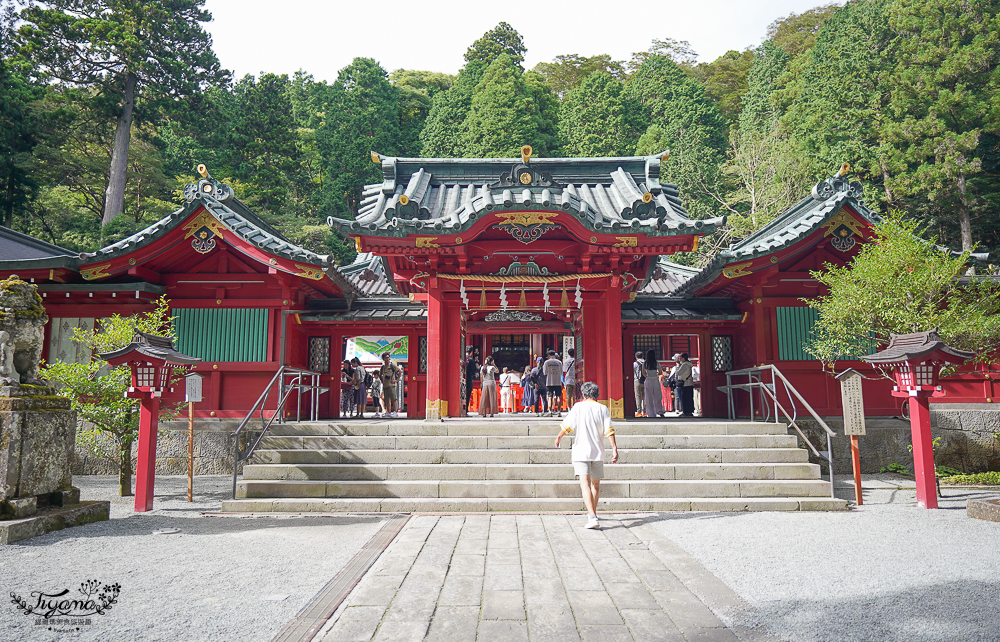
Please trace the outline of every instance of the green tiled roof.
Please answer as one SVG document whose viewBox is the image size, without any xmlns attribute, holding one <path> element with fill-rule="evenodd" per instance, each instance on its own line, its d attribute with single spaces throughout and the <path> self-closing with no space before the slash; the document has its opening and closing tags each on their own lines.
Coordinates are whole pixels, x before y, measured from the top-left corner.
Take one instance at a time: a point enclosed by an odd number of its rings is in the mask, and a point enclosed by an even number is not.
<svg viewBox="0 0 1000 642">
<path fill-rule="evenodd" d="M 680 199 L 677 185 L 660 183 L 660 155 L 645 157 L 534 159 L 527 163 L 519 159 L 433 159 L 385 157 L 376 155 L 381 162 L 383 182 L 366 186 L 356 220 L 351 221 L 330 217 L 327 222 L 342 234 L 367 234 L 386 237 L 400 237 L 420 233 L 457 234 L 471 227 L 479 217 L 491 212 L 544 208 L 563 211 L 575 215 L 586 228 L 599 233 L 644 233 L 650 236 L 667 236 L 711 233 L 725 223 L 725 216 L 702 220 L 689 219 Z M 519 178 L 527 175 L 526 183 Z"/>
</svg>

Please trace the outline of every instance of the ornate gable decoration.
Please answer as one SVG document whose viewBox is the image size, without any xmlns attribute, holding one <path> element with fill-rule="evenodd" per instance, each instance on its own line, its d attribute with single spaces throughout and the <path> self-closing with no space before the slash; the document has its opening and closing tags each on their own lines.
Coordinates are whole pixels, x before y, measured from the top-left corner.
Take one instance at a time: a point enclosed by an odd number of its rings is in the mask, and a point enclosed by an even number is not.
<svg viewBox="0 0 1000 642">
<path fill-rule="evenodd" d="M 212 251 L 216 246 L 215 237 L 223 238 L 224 226 L 213 216 L 207 211 L 203 210 L 200 214 L 189 221 L 183 227 L 185 234 L 184 239 L 192 238 L 191 245 L 196 252 L 206 254 Z"/>
<path fill-rule="evenodd" d="M 521 263 L 515 259 L 509 266 L 499 269 L 498 276 L 547 276 L 550 274 L 547 267 L 539 267 L 534 261 L 529 261 L 525 263 Z"/>
<path fill-rule="evenodd" d="M 856 244 L 855 235 L 859 237 L 863 237 L 863 226 L 857 220 L 842 209 L 841 209 L 828 220 L 822 227 L 824 231 L 824 237 L 831 236 L 831 245 L 836 249 L 842 252 L 846 252 L 853 248 Z"/>
<path fill-rule="evenodd" d="M 534 322 L 541 321 L 541 315 L 517 310 L 499 310 L 486 315 L 484 320 L 488 322 Z"/>
<path fill-rule="evenodd" d="M 489 185 L 490 188 L 543 187 L 564 188 L 563 184 L 553 180 L 550 173 L 540 171 L 530 165 L 530 159 L 532 151 L 531 145 L 526 145 L 521 148 L 522 162 L 514 165 L 508 173 L 504 173 L 499 176 L 499 180 Z"/>
</svg>

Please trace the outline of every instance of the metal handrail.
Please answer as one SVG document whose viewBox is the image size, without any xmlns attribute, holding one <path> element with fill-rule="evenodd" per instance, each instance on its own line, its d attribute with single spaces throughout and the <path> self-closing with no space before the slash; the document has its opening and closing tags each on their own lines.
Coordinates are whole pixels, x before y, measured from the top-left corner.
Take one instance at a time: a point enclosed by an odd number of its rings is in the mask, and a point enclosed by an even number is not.
<svg viewBox="0 0 1000 642">
<path fill-rule="evenodd" d="M 773 363 L 761 366 L 726 372 L 727 385 L 718 388 L 727 394 L 730 420 L 736 418 L 735 407 L 732 394 L 732 390 L 747 390 L 750 395 L 751 411 L 751 421 L 753 417 L 753 390 L 758 388 L 762 407 L 766 410 L 765 421 L 770 418 L 770 409 L 765 401 L 765 395 L 774 403 L 774 423 L 778 423 L 780 411 L 789 422 L 788 427 L 794 428 L 799 435 L 817 458 L 825 460 L 828 465 L 831 497 L 835 497 L 833 464 L 834 454 L 831 440 L 836 434 L 780 371 Z M 796 398 L 825 432 L 827 441 L 827 451 L 819 451 L 812 443 L 798 425 L 798 409 L 795 402 Z M 779 402 L 776 389 L 776 383 L 779 379 L 790 402 L 791 413 Z M 747 384 L 732 384 L 733 376 L 747 376 Z M 763 382 L 763 372 L 771 372 L 771 383 Z"/>
<path fill-rule="evenodd" d="M 233 499 L 236 495 L 237 475 L 239 462 L 249 459 L 275 420 L 284 423 L 284 409 L 288 399 L 293 391 L 298 391 L 296 421 L 301 421 L 302 392 L 314 392 L 309 399 L 310 421 L 316 421 L 318 417 L 319 403 L 319 395 L 330 390 L 319 386 L 320 373 L 285 366 L 281 366 L 232 435 L 234 443 Z M 255 413 L 259 413 L 262 429 L 259 435 L 248 448 L 240 448 L 240 435 L 253 417 Z M 278 401 L 274 411 L 268 420 L 265 416 L 265 407 L 267 398 L 277 385 L 278 391 Z M 307 384 L 302 383 L 305 377 L 311 381 Z M 287 383 L 285 377 L 291 377 Z"/>
</svg>

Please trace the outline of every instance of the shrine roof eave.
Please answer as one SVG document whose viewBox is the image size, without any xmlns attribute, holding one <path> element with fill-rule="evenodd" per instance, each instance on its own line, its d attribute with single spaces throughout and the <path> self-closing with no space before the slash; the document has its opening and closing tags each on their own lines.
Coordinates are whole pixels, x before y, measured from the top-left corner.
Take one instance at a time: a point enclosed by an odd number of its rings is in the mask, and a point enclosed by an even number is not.
<svg viewBox="0 0 1000 642">
<path fill-rule="evenodd" d="M 740 321 L 744 315 L 733 308 L 731 300 L 727 298 L 712 298 L 690 299 L 668 296 L 645 296 L 639 295 L 633 301 L 622 304 L 622 322 L 643 321 Z"/>
<path fill-rule="evenodd" d="M 838 175 L 819 183 L 813 188 L 810 196 L 803 199 L 777 217 L 770 223 L 746 239 L 717 253 L 703 269 L 680 286 L 673 294 L 677 296 L 693 296 L 705 293 L 716 280 L 725 273 L 728 266 L 776 254 L 801 242 L 825 225 L 845 206 L 870 226 L 880 222 L 880 217 L 861 200 L 862 186 L 857 182 L 850 182 Z M 745 275 L 733 272 L 736 277 Z"/>
<path fill-rule="evenodd" d="M 166 286 L 143 282 L 115 282 L 111 283 L 99 282 L 94 283 L 46 284 L 37 285 L 39 292 L 142 292 L 157 295 L 165 294 L 167 290 Z"/>
<path fill-rule="evenodd" d="M 889 346 L 884 350 L 877 353 L 860 357 L 860 360 L 876 365 L 887 365 L 898 364 L 908 361 L 918 361 L 935 353 L 944 361 L 955 363 L 961 363 L 976 356 L 975 352 L 961 350 L 948 345 L 942 341 L 936 330 L 908 334 L 892 335 Z"/>
<path fill-rule="evenodd" d="M 0 225 L 0 255 L 6 258 L 0 262 L 0 269 L 5 269 L 4 266 L 9 263 L 16 263 L 24 261 L 64 261 L 68 259 L 79 258 L 79 254 L 73 251 L 38 239 L 6 227 Z M 43 267 L 63 267 L 63 265 L 47 265 Z"/>
<path fill-rule="evenodd" d="M 725 223 L 725 217 L 694 221 L 688 218 L 676 185 L 660 182 L 660 164 L 664 156 L 606 158 L 530 159 L 530 151 L 521 159 L 405 159 L 373 155 L 381 164 L 384 182 L 367 185 L 355 221 L 329 217 L 327 223 L 343 235 L 404 238 L 410 235 L 425 234 L 449 235 L 465 233 L 477 220 L 488 214 L 512 211 L 546 211 L 571 213 L 591 232 L 610 234 L 644 234 L 654 237 L 709 234 Z"/>
<path fill-rule="evenodd" d="M 33 270 L 68 269 L 76 270 L 82 262 L 80 256 L 54 256 L 50 257 L 19 259 L 0 260 L 0 271 L 21 271 L 25 272 Z"/>
<path fill-rule="evenodd" d="M 310 269 L 302 270 L 281 262 L 269 261 L 276 268 L 318 282 L 326 278 L 333 287 L 329 288 L 353 297 L 361 297 L 365 294 L 342 274 L 329 255 L 320 255 L 305 249 L 285 239 L 280 232 L 259 217 L 235 197 L 230 187 L 214 179 L 206 173 L 198 183 L 187 185 L 184 190 L 185 205 L 174 212 L 135 234 L 86 255 L 74 265 L 66 265 L 81 271 L 85 280 L 111 275 L 97 274 L 98 266 L 121 260 L 129 255 L 147 248 L 168 237 L 187 222 L 202 208 L 239 240 L 251 247 L 258 260 L 268 256 L 310 266 Z"/>
</svg>

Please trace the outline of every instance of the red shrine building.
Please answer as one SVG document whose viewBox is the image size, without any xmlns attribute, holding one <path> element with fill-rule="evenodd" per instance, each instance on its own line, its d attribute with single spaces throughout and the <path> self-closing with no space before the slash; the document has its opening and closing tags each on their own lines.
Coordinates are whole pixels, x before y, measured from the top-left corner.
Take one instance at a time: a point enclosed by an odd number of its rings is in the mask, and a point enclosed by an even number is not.
<svg viewBox="0 0 1000 642">
<path fill-rule="evenodd" d="M 689 219 L 676 186 L 660 179 L 661 156 L 614 158 L 534 159 L 526 146 L 520 159 L 409 159 L 371 155 L 381 168 L 382 182 L 367 186 L 356 220 L 328 219 L 333 229 L 354 239 L 360 256 L 347 267 L 293 244 L 241 203 L 230 188 L 199 168 L 203 178 L 184 189 L 185 206 L 139 233 L 91 253 L 78 254 L 0 227 L 0 279 L 14 275 L 37 284 L 49 315 L 44 359 L 71 361 L 91 358 L 71 337 L 74 328 L 94 328 L 101 318 L 151 310 L 159 297 L 169 300 L 180 352 L 202 359 L 196 370 L 204 376 L 204 400 L 195 406 L 198 418 L 243 418 L 282 364 L 318 373 L 325 391 L 319 398 L 319 417 L 338 417 L 341 409 L 341 360 L 355 356 L 374 366 L 380 351 L 389 351 L 404 370 L 400 399 L 407 415 L 437 419 L 462 416 L 474 382 L 465 380 L 464 353 L 472 346 L 479 360 L 493 354 L 498 366 L 520 371 L 548 349 L 577 351 L 577 379 L 595 381 L 614 418 L 634 416 L 632 365 L 634 352 L 654 350 L 661 359 L 685 351 L 699 367 L 702 415 L 727 416 L 726 372 L 766 364 L 776 365 L 821 415 L 840 415 L 840 385 L 804 349 L 817 315 L 802 300 L 824 294 L 811 272 L 850 261 L 878 218 L 861 200 L 862 186 L 839 174 L 816 185 L 803 199 L 754 235 L 716 254 L 702 269 L 672 263 L 671 254 L 696 250 L 701 238 L 723 228 L 725 218 Z M 997 396 L 994 374 L 978 365 L 946 380 L 948 402 L 986 402 Z M 865 390 L 867 414 L 899 414 L 889 382 L 872 382 Z M 849 360 L 842 365 L 867 372 L 871 367 Z"/>
</svg>

